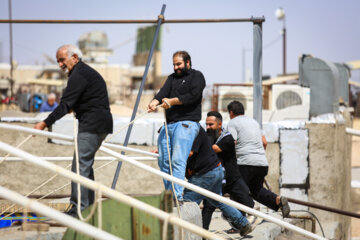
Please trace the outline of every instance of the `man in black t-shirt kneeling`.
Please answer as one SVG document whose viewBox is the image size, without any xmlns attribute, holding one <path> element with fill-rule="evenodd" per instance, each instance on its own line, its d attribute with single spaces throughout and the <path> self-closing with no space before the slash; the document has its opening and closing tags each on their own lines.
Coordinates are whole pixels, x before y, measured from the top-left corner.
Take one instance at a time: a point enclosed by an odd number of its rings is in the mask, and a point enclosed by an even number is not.
<svg viewBox="0 0 360 240">
<path fill-rule="evenodd" d="M 206 120 L 206 127 L 208 136 L 212 145 L 212 149 L 217 153 L 217 155 L 221 161 L 222 166 L 225 168 L 224 193 L 229 193 L 231 199 L 242 204 L 251 208 L 254 206 L 254 202 L 252 198 L 249 194 L 249 189 L 247 185 L 241 175 L 237 166 L 236 154 L 235 149 L 235 141 L 232 136 L 231 133 L 222 128 L 222 115 L 218 112 L 212 111 L 208 112 Z M 214 207 L 206 201 L 204 201 L 204 207 L 202 211 L 203 223 L 203 228 L 208 229 L 210 224 L 212 215 L 216 208 Z M 228 233 L 233 233 L 237 230 L 231 229 Z"/>
<path fill-rule="evenodd" d="M 186 175 L 188 182 L 220 195 L 222 195 L 222 181 L 224 177 L 224 173 L 222 169 L 221 163 L 213 149 L 206 133 L 202 127 L 200 127 L 199 133 L 194 142 L 188 159 L 186 171 Z M 252 231 L 251 225 L 241 212 L 234 208 L 222 203 L 206 197 L 200 194 L 185 188 L 183 197 L 185 201 L 193 201 L 199 204 L 202 200 L 206 199 L 213 207 L 218 208 L 222 211 L 224 217 L 233 228 L 240 230 L 240 235 L 244 236 Z"/>
</svg>

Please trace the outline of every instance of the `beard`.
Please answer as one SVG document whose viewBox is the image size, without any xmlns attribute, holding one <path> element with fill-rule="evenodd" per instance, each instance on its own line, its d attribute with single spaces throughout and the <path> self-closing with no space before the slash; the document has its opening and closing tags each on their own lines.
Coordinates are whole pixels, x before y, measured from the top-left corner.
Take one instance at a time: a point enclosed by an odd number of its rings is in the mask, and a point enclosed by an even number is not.
<svg viewBox="0 0 360 240">
<path fill-rule="evenodd" d="M 218 130 L 216 129 L 217 130 L 211 129 L 207 129 L 207 134 L 211 144 L 215 144 L 216 141 L 219 136 L 220 135 Z"/>
<path fill-rule="evenodd" d="M 174 71 L 174 72 L 176 76 L 176 77 L 180 78 L 178 77 L 183 77 L 184 75 L 188 73 L 189 70 L 186 65 L 184 68 L 181 68 Z"/>
<path fill-rule="evenodd" d="M 67 74 L 69 73 L 69 71 L 66 65 L 62 65 L 64 66 L 60 69 Z"/>
</svg>

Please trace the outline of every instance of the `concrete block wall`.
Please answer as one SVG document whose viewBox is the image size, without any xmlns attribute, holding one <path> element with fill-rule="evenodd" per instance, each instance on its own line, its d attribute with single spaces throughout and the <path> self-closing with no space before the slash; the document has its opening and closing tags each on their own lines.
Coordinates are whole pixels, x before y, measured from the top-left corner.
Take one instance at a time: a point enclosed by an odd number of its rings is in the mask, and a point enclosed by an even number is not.
<svg viewBox="0 0 360 240">
<path fill-rule="evenodd" d="M 306 126 L 309 130 L 309 135 L 310 147 L 309 151 L 310 167 L 310 188 L 308 193 L 309 201 L 327 206 L 344 210 L 351 211 L 350 197 L 351 183 L 351 163 L 349 147 L 351 145 L 345 132 L 346 124 L 307 124 Z M 317 215 L 323 226 L 328 238 L 341 239 L 349 239 L 350 235 L 350 218 L 341 215 L 314 209 L 310 209 L 313 213 Z M 319 227 L 317 229 L 319 234 Z"/>
<path fill-rule="evenodd" d="M 346 120 L 345 123 L 308 123 L 304 126 L 309 129 L 309 162 L 310 168 L 309 179 L 310 187 L 308 190 L 308 202 L 315 203 L 352 212 L 351 205 L 351 138 L 345 132 L 345 128 L 350 124 Z M 311 208 L 309 210 L 315 214 L 319 219 L 324 229 L 327 238 L 340 239 L 350 239 L 350 218 L 337 214 Z M 279 194 L 280 162 L 280 150 L 278 142 L 270 142 L 267 147 L 266 153 L 269 164 L 269 172 L 266 178 L 275 193 Z M 321 235 L 320 226 L 316 225 L 317 233 Z"/>
</svg>

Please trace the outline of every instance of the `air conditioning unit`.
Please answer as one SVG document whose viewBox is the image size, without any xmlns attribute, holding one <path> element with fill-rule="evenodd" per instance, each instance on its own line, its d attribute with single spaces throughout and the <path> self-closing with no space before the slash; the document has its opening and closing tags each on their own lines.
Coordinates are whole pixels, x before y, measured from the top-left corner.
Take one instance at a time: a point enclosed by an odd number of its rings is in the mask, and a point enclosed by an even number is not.
<svg viewBox="0 0 360 240">
<path fill-rule="evenodd" d="M 219 86 L 218 91 L 218 110 L 220 111 L 227 112 L 227 105 L 231 102 L 235 100 L 241 102 L 244 106 L 244 108 L 246 112 L 251 111 L 252 113 L 253 105 L 253 89 L 252 87 L 240 86 Z"/>
<path fill-rule="evenodd" d="M 310 88 L 298 86 L 299 85 L 297 85 L 275 84 L 277 85 L 272 85 L 272 110 L 280 110 L 288 107 L 297 105 L 308 106 L 310 105 Z"/>
</svg>

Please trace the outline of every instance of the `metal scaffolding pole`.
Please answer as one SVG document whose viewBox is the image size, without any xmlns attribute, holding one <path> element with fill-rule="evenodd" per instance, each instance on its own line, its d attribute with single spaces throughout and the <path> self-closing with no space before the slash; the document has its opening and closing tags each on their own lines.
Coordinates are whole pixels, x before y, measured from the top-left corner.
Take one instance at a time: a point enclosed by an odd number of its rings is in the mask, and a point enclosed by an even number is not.
<svg viewBox="0 0 360 240">
<path fill-rule="evenodd" d="M 10 48 L 10 81 L 13 81 L 13 35 L 12 28 L 12 24 L 10 21 L 9 28 L 9 34 L 10 42 L 9 40 Z M 11 21 L 12 19 L 12 11 L 11 0 L 9 0 L 8 3 L 9 20 Z M 11 97 L 13 93 L 13 92 L 11 92 Z M 10 90 L 12 91 L 12 89 Z"/>
<path fill-rule="evenodd" d="M 160 27 L 164 18 L 164 14 L 166 6 L 165 3 L 162 7 L 160 15 L 159 14 L 157 25 L 152 44 L 147 61 L 145 69 L 140 87 L 138 93 L 137 97 L 133 111 L 130 121 L 131 123 L 135 118 L 136 114 L 141 97 L 143 89 L 145 84 L 148 71 L 151 61 L 152 57 L 158 37 L 160 29 Z M 112 189 L 115 189 L 116 185 L 119 175 L 122 164 L 122 161 L 119 161 L 116 169 L 112 184 Z M 132 130 L 133 124 L 130 124 L 128 128 L 126 136 L 124 142 L 123 146 L 127 146 L 130 136 Z"/>
<path fill-rule="evenodd" d="M 159 20 L 51 20 L 31 19 L 33 20 L 25 19 L 11 19 L 13 20 L 5 19 L 0 19 L 0 23 L 26 24 L 157 24 Z M 238 19 L 179 19 L 167 20 L 163 19 L 161 23 L 214 23 L 237 22 L 262 22 L 266 20 L 263 18 L 242 18 Z"/>
<path fill-rule="evenodd" d="M 253 100 L 254 98 L 253 107 L 253 117 L 259 124 L 262 129 L 262 21 L 255 21 L 253 25 L 253 47 L 254 45 L 253 52 Z"/>
</svg>

